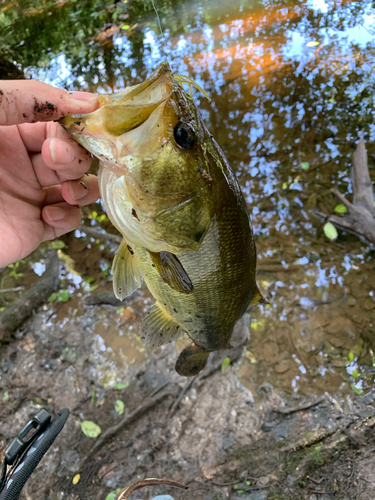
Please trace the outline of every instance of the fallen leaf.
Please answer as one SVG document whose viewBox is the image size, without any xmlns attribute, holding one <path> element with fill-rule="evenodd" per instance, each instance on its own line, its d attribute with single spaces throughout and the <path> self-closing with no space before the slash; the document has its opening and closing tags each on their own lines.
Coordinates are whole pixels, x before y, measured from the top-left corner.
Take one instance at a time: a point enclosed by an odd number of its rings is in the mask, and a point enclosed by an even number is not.
<svg viewBox="0 0 375 500">
<path fill-rule="evenodd" d="M 81 474 L 77 474 L 73 477 L 72 484 L 75 485 L 79 482 L 81 476 L 79 475 Z"/>
<path fill-rule="evenodd" d="M 223 372 L 230 366 L 231 362 L 231 361 L 230 357 L 226 357 L 222 362 L 221 367 L 221 371 Z"/>
<path fill-rule="evenodd" d="M 124 406 L 125 408 L 123 401 L 119 400 L 116 400 L 115 405 L 115 411 L 120 415 L 122 415 L 124 412 Z"/>
<path fill-rule="evenodd" d="M 83 421 L 81 424 L 81 428 L 84 434 L 89 437 L 94 438 L 98 437 L 101 433 L 101 429 L 98 425 L 91 421 Z"/>
<path fill-rule="evenodd" d="M 335 212 L 341 214 L 347 213 L 347 209 L 345 205 L 343 204 L 338 204 L 334 209 Z"/>
<path fill-rule="evenodd" d="M 338 236 L 338 233 L 335 227 L 331 222 L 327 222 L 324 226 L 323 229 L 324 233 L 328 239 L 332 240 L 331 241 L 335 240 Z"/>
<path fill-rule="evenodd" d="M 68 301 L 70 297 L 69 292 L 66 290 L 60 290 L 57 297 L 59 302 L 63 302 L 64 303 Z"/>
<path fill-rule="evenodd" d="M 122 390 L 123 389 L 127 388 L 129 386 L 129 382 L 124 383 L 120 382 L 117 382 L 115 386 L 114 385 L 114 389 Z"/>
<path fill-rule="evenodd" d="M 121 490 L 119 487 L 117 490 L 112 491 L 106 496 L 105 500 L 116 500 L 117 497 Z"/>
<path fill-rule="evenodd" d="M 355 394 L 359 395 L 363 393 L 363 390 L 359 387 L 356 386 L 356 384 L 351 384 L 351 388 Z"/>
</svg>

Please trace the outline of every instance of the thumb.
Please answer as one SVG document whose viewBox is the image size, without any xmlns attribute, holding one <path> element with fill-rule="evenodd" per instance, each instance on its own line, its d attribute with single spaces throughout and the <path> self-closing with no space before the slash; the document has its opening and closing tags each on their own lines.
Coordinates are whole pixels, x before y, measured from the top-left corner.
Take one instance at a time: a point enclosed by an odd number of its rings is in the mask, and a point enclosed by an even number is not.
<svg viewBox="0 0 375 500">
<path fill-rule="evenodd" d="M 0 81 L 0 125 L 9 125 L 25 123 L 25 122 L 32 123 L 38 121 L 50 121 L 57 120 L 69 114 L 81 114 L 93 112 L 99 105 L 98 98 L 93 94 L 85 92 L 68 92 L 62 89 L 56 88 L 36 80 L 10 80 L 8 81 Z"/>
</svg>

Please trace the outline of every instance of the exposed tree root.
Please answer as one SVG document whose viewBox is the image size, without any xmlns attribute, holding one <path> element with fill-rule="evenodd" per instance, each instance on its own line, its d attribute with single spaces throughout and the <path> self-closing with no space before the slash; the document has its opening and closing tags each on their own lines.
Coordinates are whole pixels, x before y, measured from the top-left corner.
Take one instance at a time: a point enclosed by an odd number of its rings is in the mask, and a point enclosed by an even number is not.
<svg viewBox="0 0 375 500">
<path fill-rule="evenodd" d="M 334 215 L 326 215 L 316 210 L 315 213 L 319 218 L 329 221 L 339 228 L 343 229 L 352 233 L 365 240 L 375 246 L 375 216 L 374 195 L 368 167 L 367 153 L 363 139 L 361 139 L 358 144 L 355 153 L 353 154 L 352 169 L 353 190 L 354 192 L 353 203 L 349 202 L 335 187 L 331 190 L 340 201 L 347 208 L 348 212 L 345 216 L 341 217 Z"/>
<path fill-rule="evenodd" d="M 11 304 L 0 316 L 0 343 L 9 341 L 13 332 L 22 325 L 25 320 L 38 308 L 45 303 L 48 298 L 57 288 L 59 284 L 59 261 L 56 252 L 53 252 L 52 256 L 41 279 L 29 290 L 23 294 L 20 298 Z"/>
</svg>

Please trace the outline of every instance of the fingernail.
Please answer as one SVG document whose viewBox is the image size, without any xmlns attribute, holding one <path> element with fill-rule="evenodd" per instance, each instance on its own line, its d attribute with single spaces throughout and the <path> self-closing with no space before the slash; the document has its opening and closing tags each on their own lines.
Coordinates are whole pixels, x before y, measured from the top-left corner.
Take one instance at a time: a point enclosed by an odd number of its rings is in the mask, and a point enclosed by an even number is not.
<svg viewBox="0 0 375 500">
<path fill-rule="evenodd" d="M 86 92 L 77 91 L 68 92 L 71 99 L 82 101 L 91 101 L 93 102 L 99 98 L 94 94 L 93 94 Z"/>
<path fill-rule="evenodd" d="M 75 152 L 71 145 L 60 140 L 52 138 L 49 143 L 49 149 L 50 153 L 53 163 L 58 164 L 70 164 L 75 160 L 76 156 Z"/>
<path fill-rule="evenodd" d="M 83 181 L 79 181 L 81 182 L 69 182 L 68 185 L 68 189 L 71 196 L 74 201 L 76 201 L 80 200 L 85 197 L 88 193 L 88 189 L 86 185 Z"/>
<path fill-rule="evenodd" d="M 58 207 L 54 207 L 50 206 L 45 208 L 45 212 L 46 212 L 49 219 L 55 221 L 63 220 L 66 215 L 65 210 L 62 208 Z"/>
</svg>

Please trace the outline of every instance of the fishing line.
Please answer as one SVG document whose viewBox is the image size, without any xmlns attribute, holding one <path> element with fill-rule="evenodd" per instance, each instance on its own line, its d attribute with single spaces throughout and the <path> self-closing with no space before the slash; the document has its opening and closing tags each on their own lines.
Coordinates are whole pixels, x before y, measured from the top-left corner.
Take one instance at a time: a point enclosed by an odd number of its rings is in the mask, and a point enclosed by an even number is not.
<svg viewBox="0 0 375 500">
<path fill-rule="evenodd" d="M 171 68 L 172 68 L 172 62 L 165 49 L 165 44 L 166 42 L 164 33 L 161 24 L 161 22 L 154 0 L 150 0 L 153 8 L 155 12 L 157 18 L 157 22 L 162 38 L 162 43 L 161 50 L 164 54 L 165 59 L 167 60 Z"/>
<path fill-rule="evenodd" d="M 190 99 L 193 95 L 193 86 L 199 91 L 209 100 L 211 100 L 206 91 L 200 86 L 190 78 L 184 75 L 174 75 L 174 78 L 178 81 L 180 85 L 187 84 L 190 89 Z M 166 42 L 163 30 L 161 25 L 161 21 L 157 9 L 155 5 L 154 0 L 150 0 L 153 8 L 157 17 L 158 26 L 162 37 L 162 45 L 161 49 L 172 70 L 172 62 L 170 56 L 166 53 L 165 46 L 165 42 Z"/>
<path fill-rule="evenodd" d="M 160 18 L 158 12 L 154 3 L 154 0 L 151 0 L 151 2 L 157 17 L 159 29 L 162 36 L 164 39 L 164 34 L 162 29 L 161 24 Z"/>
</svg>

